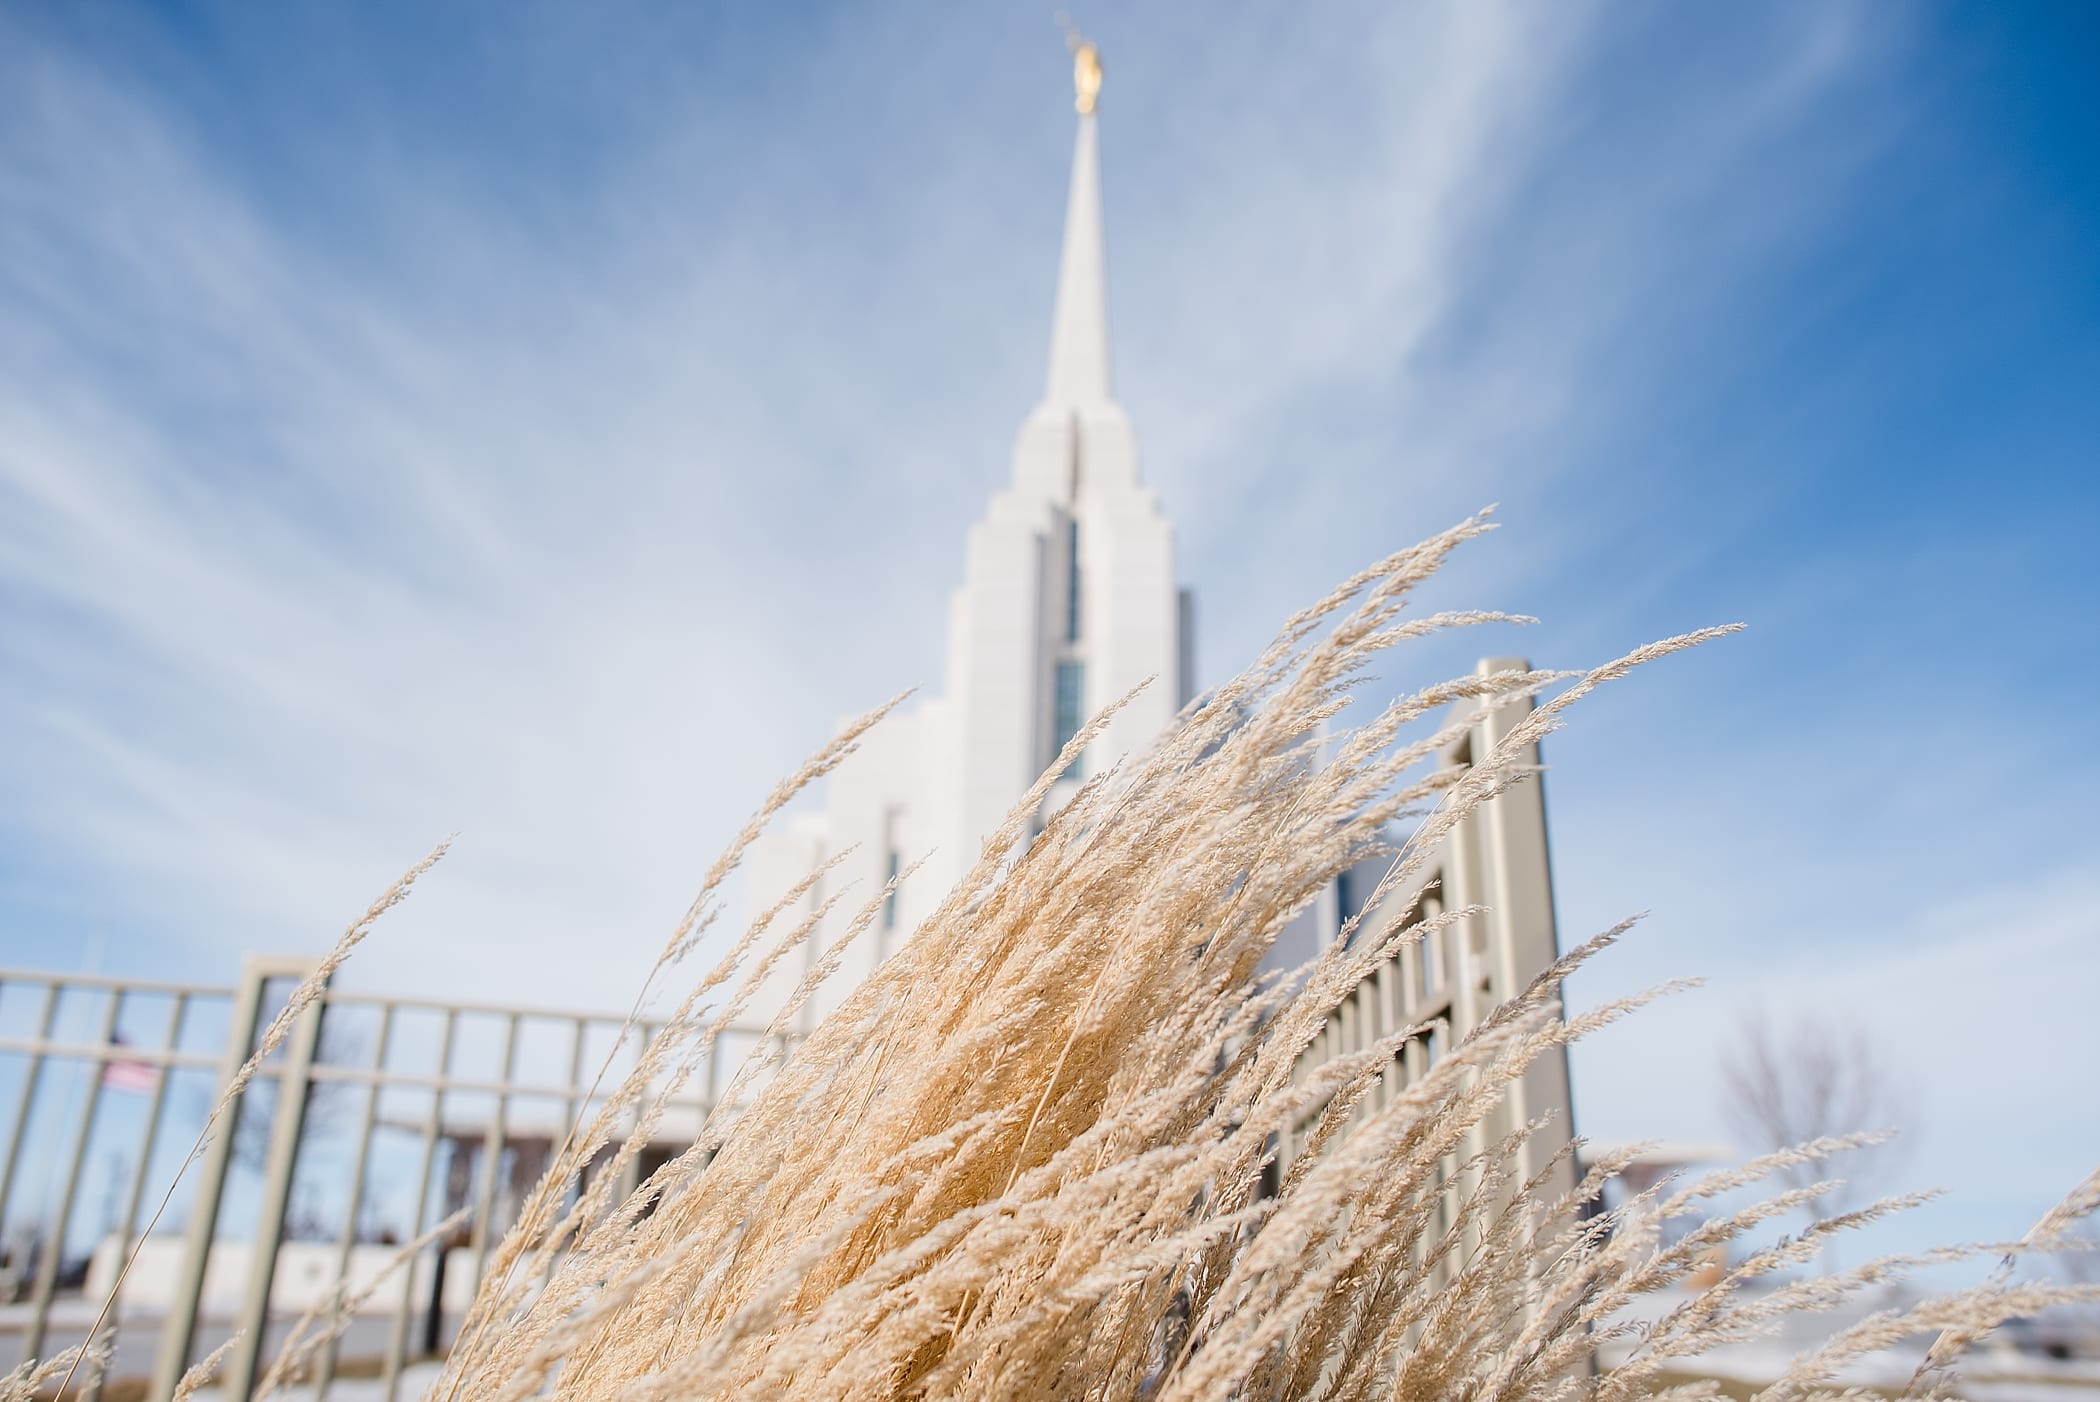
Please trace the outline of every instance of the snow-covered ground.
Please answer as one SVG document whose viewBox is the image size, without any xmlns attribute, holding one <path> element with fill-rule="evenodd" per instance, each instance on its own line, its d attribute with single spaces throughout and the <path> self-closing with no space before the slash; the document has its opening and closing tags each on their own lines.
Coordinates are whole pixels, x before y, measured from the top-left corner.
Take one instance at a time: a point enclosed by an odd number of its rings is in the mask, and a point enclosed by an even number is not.
<svg viewBox="0 0 2100 1402">
<path fill-rule="evenodd" d="M 340 1377 L 332 1380 L 327 1396 L 330 1402 L 386 1402 L 386 1389 L 379 1378 Z M 403 1369 L 399 1382 L 398 1397 L 401 1402 L 418 1402 L 438 1377 L 441 1365 L 434 1361 L 412 1364 Z M 226 1402 L 220 1389 L 206 1387 L 192 1394 L 196 1402 Z M 303 1401 L 311 1398 L 311 1385 L 295 1385 L 285 1388 L 282 1396 Z"/>
<path fill-rule="evenodd" d="M 2100 1402 L 2100 1356 L 2061 1359 L 1999 1339 L 1987 1342 L 1961 1366 L 1961 1395 L 1973 1402 Z M 1876 1297 L 1824 1315 L 1796 1317 L 1775 1337 L 1721 1348 L 1674 1365 L 1672 1371 L 1756 1385 L 1776 1380 L 1793 1358 L 1869 1312 L 1902 1303 L 1893 1297 Z M 1838 1384 L 1897 1390 L 1911 1378 L 1931 1339 L 1920 1336 L 1858 1360 L 1835 1376 Z M 118 1370 L 128 1375 L 149 1367 L 157 1332 L 154 1321 L 126 1316 L 119 1347 L 131 1365 Z M 337 1377 L 329 1391 L 330 1402 L 386 1402 L 385 1388 L 377 1377 Z M 54 1308 L 50 1327 L 55 1340 L 84 1335 L 95 1311 L 79 1301 L 60 1301 Z M 417 1402 L 438 1376 L 439 1363 L 422 1361 L 404 1368 L 398 1391 L 399 1402 Z M 1656 1318 L 1683 1302 L 1683 1295 L 1663 1294 L 1644 1301 L 1637 1315 L 1624 1316 L 1625 1321 Z M 1607 1368 L 1623 1361 L 1635 1340 L 1620 1338 L 1605 1341 L 1599 1351 Z M 0 1334 L 5 1334 L 14 1314 L 22 1311 L 0 1307 Z M 311 1386 L 294 1385 L 285 1395 L 302 1400 L 311 1397 Z M 205 1388 L 196 1397 L 223 1402 L 218 1389 Z M 377 1357 L 376 1338 L 370 1348 L 349 1350 L 361 1357 Z"/>
<path fill-rule="evenodd" d="M 1994 1338 L 1973 1351 L 1959 1367 L 1960 1394 L 1974 1402 L 2100 1402 L 2100 1357 L 2056 1358 Z M 1876 1297 L 1825 1314 L 1791 1317 L 1773 1337 L 1719 1348 L 1671 1367 L 1677 1372 L 1753 1384 L 1769 1383 L 1781 1375 L 1796 1356 L 1811 1350 L 1864 1315 L 1902 1303 L 1897 1297 Z M 1891 1348 L 1866 1354 L 1834 1375 L 1837 1384 L 1896 1390 L 1910 1381 L 1932 1340 L 1929 1334 L 1908 1339 Z M 1621 1317 L 1628 1320 L 1657 1318 L 1684 1301 L 1682 1295 L 1662 1294 L 1643 1301 L 1638 1313 Z M 1638 1342 L 1633 1338 L 1608 1339 L 1600 1349 L 1601 1362 L 1609 1368 L 1624 1360 Z"/>
</svg>

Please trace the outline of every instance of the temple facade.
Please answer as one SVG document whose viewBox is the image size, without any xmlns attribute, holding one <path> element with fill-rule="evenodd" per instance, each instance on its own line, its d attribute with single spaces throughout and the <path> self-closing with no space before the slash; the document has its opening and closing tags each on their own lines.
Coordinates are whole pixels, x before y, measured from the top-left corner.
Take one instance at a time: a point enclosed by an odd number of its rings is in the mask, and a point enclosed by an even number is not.
<svg viewBox="0 0 2100 1402">
<path fill-rule="evenodd" d="M 1100 69 L 1091 45 L 1077 51 L 1077 127 L 1043 394 L 1016 434 L 1008 480 L 967 535 L 963 583 L 950 598 L 942 691 L 878 726 L 827 782 L 825 811 L 794 820 L 754 850 L 750 872 L 755 908 L 837 854 L 847 854 L 807 899 L 812 910 L 845 882 L 856 892 L 876 892 L 907 863 L 926 864 L 899 890 L 801 1017 L 805 1024 L 822 1017 L 923 918 L 964 873 L 1015 803 L 1086 720 L 1149 678 L 1153 683 L 1119 713 L 1046 805 L 1057 807 L 1084 773 L 1151 745 L 1191 694 L 1194 604 L 1177 584 L 1172 526 L 1140 478 L 1133 427 L 1111 388 L 1096 106 Z M 796 961 L 805 967 L 823 956 L 850 924 L 857 901 L 850 898 L 831 913 Z"/>
<path fill-rule="evenodd" d="M 1110 375 L 1096 105 L 1101 71 L 1090 45 L 1077 51 L 1078 120 L 1043 394 L 1017 432 L 1008 480 L 967 536 L 963 585 L 951 596 L 943 690 L 881 723 L 828 779 L 824 807 L 769 835 L 752 853 L 752 909 L 761 909 L 831 858 L 839 861 L 776 929 L 814 912 L 832 892 L 851 888 L 760 999 L 775 1006 L 844 933 L 860 907 L 911 862 L 926 864 L 894 894 L 797 1018 L 797 1031 L 815 1025 L 915 928 L 974 861 L 984 843 L 1084 721 L 1150 677 L 1156 680 L 1118 715 L 1044 804 L 1054 811 L 1084 775 L 1154 743 L 1193 693 L 1193 603 L 1177 584 L 1173 531 L 1156 497 L 1141 484 L 1132 423 L 1113 395 Z M 1444 841 L 1421 880 L 1366 917 L 1372 929 L 1411 924 L 1446 910 L 1482 906 L 1485 911 L 1414 944 L 1345 999 L 1300 1069 L 1420 1023 L 1424 1028 L 1389 1068 L 1372 1104 L 1383 1103 L 1557 955 L 1543 792 L 1533 781 L 1486 803 Z M 1524 1171 L 1544 1163 L 1570 1133 L 1570 1090 L 1564 1054 L 1537 1063 L 1476 1140 L 1552 1111 L 1556 1127 L 1532 1140 Z M 1294 968 L 1334 938 L 1382 874 L 1368 867 L 1339 877 L 1279 939 L 1268 964 Z M 1462 764 L 1494 747 L 1523 714 L 1521 705 L 1483 711 L 1444 760 Z M 1526 667 L 1521 658 L 1483 660 L 1483 672 Z M 1535 746 L 1517 762 L 1538 764 Z"/>
</svg>

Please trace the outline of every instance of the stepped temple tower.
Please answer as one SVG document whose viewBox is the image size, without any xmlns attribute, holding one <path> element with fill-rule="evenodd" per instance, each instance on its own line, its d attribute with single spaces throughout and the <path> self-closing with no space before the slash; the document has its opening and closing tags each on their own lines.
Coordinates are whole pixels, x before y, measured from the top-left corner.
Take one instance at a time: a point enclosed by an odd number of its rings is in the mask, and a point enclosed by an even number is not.
<svg viewBox="0 0 2100 1402">
<path fill-rule="evenodd" d="M 963 584 L 950 598 L 945 678 L 941 692 L 884 721 L 828 780 L 825 811 L 792 824 L 752 854 L 754 910 L 833 855 L 852 849 L 823 885 L 873 893 L 904 864 L 925 859 L 804 1015 L 819 1018 L 923 918 L 961 875 L 1012 807 L 1084 721 L 1149 677 L 1157 680 L 1117 715 L 1081 761 L 1082 775 L 1152 743 L 1191 694 L 1193 607 L 1176 584 L 1172 527 L 1140 479 L 1133 426 L 1111 389 L 1097 113 L 1102 71 L 1092 44 L 1074 50 L 1077 127 L 1043 393 L 1016 434 L 1008 482 L 968 534 Z M 814 962 L 845 929 L 861 896 L 841 903 L 794 963 Z M 1052 809 L 1070 796 L 1074 775 L 1047 801 Z"/>
<path fill-rule="evenodd" d="M 1053 811 L 1082 777 L 1153 743 L 1193 693 L 1193 603 L 1176 582 L 1173 531 L 1156 498 L 1140 482 L 1133 426 L 1113 395 L 1108 342 L 1097 110 L 1102 72 L 1093 46 L 1075 47 L 1077 128 L 1043 395 L 1018 429 L 1008 482 L 967 536 L 963 585 L 951 596 L 943 691 L 880 724 L 828 781 L 825 809 L 767 837 L 752 854 L 752 910 L 761 909 L 830 858 L 846 855 L 775 929 L 791 927 L 849 882 L 852 888 L 760 1000 L 771 1009 L 843 933 L 859 907 L 911 861 L 927 864 L 891 898 L 797 1020 L 798 1032 L 820 1020 L 917 926 L 965 871 L 988 838 L 1084 721 L 1149 677 L 1158 679 L 1119 714 L 1045 803 Z M 1347 997 L 1301 1062 L 1301 1072 L 1409 1027 L 1419 1027 L 1360 1110 L 1387 1104 L 1504 999 L 1518 992 L 1558 954 L 1543 795 L 1536 780 L 1487 802 L 1441 844 L 1422 879 L 1365 917 L 1366 933 L 1479 907 L 1410 945 Z M 1553 1119 L 1520 1156 L 1521 1172 L 1538 1172 L 1569 1137 L 1570 1089 L 1564 1052 L 1538 1061 L 1468 1144 L 1473 1149 L 1544 1113 Z M 1291 969 L 1332 941 L 1377 883 L 1383 864 L 1366 864 L 1333 881 L 1279 939 L 1269 966 Z M 1460 765 L 1488 752 L 1520 719 L 1522 706 L 1484 710 L 1443 759 Z M 1483 660 L 1482 673 L 1526 668 L 1521 658 Z M 1552 1186 L 1572 1187 L 1572 1168 L 1563 1162 Z M 1286 1134 L 1281 1153 L 1292 1153 L 1300 1127 Z M 1536 746 L 1516 759 L 1536 767 Z"/>
</svg>

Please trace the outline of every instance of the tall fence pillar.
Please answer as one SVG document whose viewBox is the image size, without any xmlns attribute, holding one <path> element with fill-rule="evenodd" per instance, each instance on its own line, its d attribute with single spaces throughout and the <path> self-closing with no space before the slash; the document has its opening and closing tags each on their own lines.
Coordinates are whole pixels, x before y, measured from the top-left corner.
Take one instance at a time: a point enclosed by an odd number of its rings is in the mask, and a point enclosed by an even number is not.
<svg viewBox="0 0 2100 1402">
<path fill-rule="evenodd" d="M 168 1402 L 189 1365 L 202 1306 L 210 1254 L 215 1236 L 241 1107 L 238 1099 L 212 1134 L 199 1165 L 196 1194 L 187 1223 L 183 1255 L 159 1346 L 150 1398 Z M 283 1184 L 265 1177 L 265 1222 L 275 1222 L 255 1243 L 255 1264 L 263 1273 L 264 1309 L 266 1318 L 268 1278 L 273 1271 L 304 1102 L 306 1078 L 318 1036 L 320 1007 L 309 1007 L 293 1032 L 284 1065 L 279 1110 L 271 1141 L 270 1170 L 282 1169 Z M 270 978 L 302 978 L 314 968 L 313 961 L 250 956 L 245 960 L 234 1003 L 218 1085 L 228 1085 L 252 1052 L 259 1030 L 266 986 Z M 227 1397 L 245 1400 L 261 1342 L 258 1326 L 234 1348 L 235 1367 L 245 1358 L 247 1377 L 240 1389 L 226 1388 Z M 292 1121 L 289 1147 L 279 1159 L 278 1144 L 287 1114 Z M 299 1076 L 296 1093 L 287 1094 L 295 1061 Z M 243 1307 L 244 1322 L 253 1303 L 254 1275 L 251 1271 L 250 1300 Z M 277 1209 L 274 1219 L 266 1213 L 274 1191 Z"/>
<path fill-rule="evenodd" d="M 278 1094 L 264 1169 L 262 1202 L 251 1252 L 249 1277 L 243 1304 L 236 1323 L 236 1340 L 226 1362 L 222 1386 L 224 1396 L 234 1402 L 244 1402 L 251 1394 L 265 1342 L 269 1304 L 309 1096 L 311 1070 L 317 1049 L 325 1003 L 317 999 L 300 1013 L 289 1033 L 278 1078 Z M 297 976 L 302 977 L 312 966 L 302 965 Z"/>
</svg>

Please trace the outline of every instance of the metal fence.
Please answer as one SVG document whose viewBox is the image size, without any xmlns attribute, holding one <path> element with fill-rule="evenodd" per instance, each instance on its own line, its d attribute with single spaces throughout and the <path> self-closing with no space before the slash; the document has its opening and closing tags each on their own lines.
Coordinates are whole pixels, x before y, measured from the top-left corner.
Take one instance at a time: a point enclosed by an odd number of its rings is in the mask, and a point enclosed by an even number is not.
<svg viewBox="0 0 2100 1402">
<path fill-rule="evenodd" d="M 112 1392 L 165 1400 L 193 1359 L 237 1333 L 217 1384 L 222 1395 L 245 1399 L 302 1309 L 336 1292 L 376 1294 L 314 1358 L 309 1383 L 317 1400 L 348 1373 L 376 1378 L 389 1402 L 398 1397 L 405 1368 L 445 1352 L 490 1254 L 578 1116 L 598 1107 L 592 1082 L 609 1060 L 604 1086 L 618 1086 L 655 1025 L 624 1033 L 622 1015 L 330 990 L 297 1021 L 154 1220 L 215 1099 L 312 963 L 252 956 L 230 987 L 0 969 L 0 1087 L 14 1083 L 0 1180 L 0 1345 L 29 1360 L 82 1343 L 127 1260 L 133 1263 L 101 1330 L 115 1354 L 105 1377 Z M 625 1168 L 624 1189 L 691 1140 L 730 1067 L 763 1033 L 737 1028 L 717 1044 L 710 1063 L 673 1097 L 651 1152 Z M 408 1244 L 464 1208 L 468 1224 L 379 1280 Z M 580 1192 L 605 1155 L 567 1190 Z"/>
</svg>

